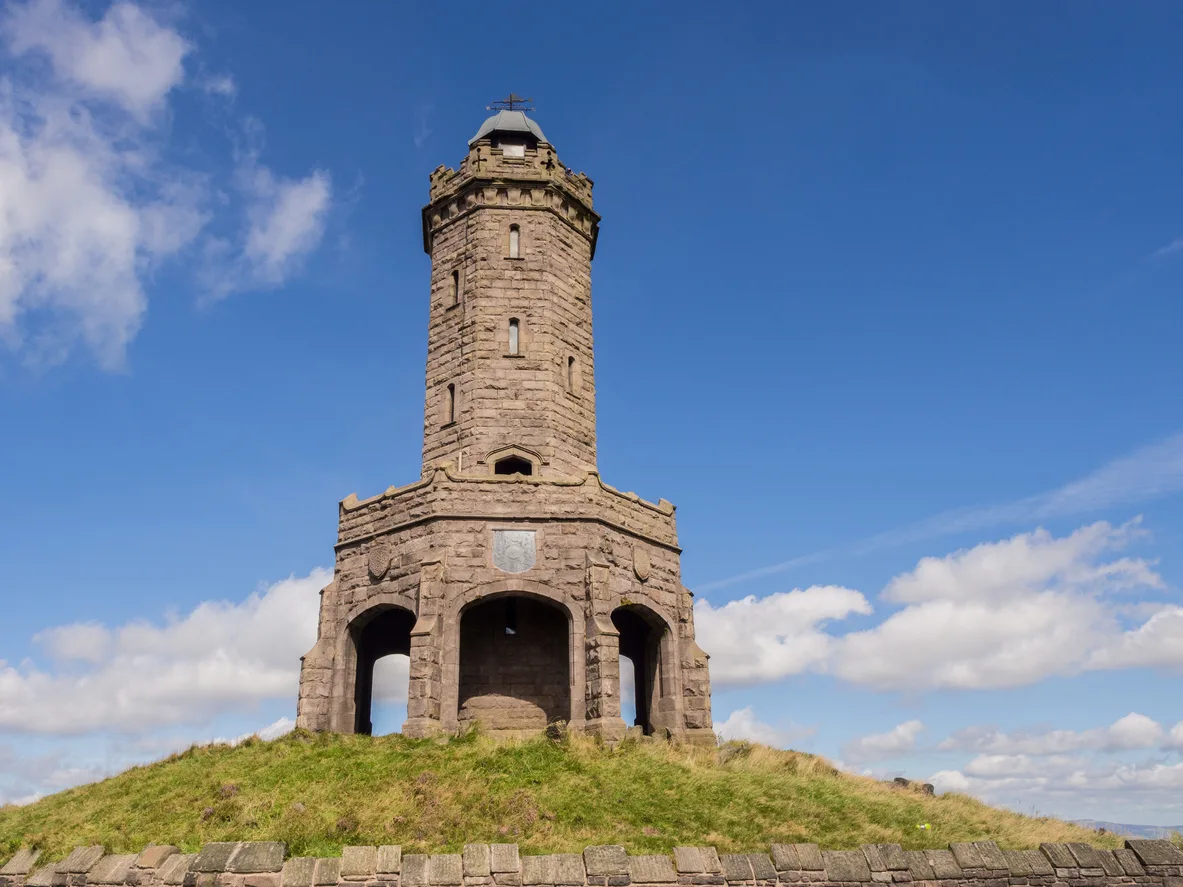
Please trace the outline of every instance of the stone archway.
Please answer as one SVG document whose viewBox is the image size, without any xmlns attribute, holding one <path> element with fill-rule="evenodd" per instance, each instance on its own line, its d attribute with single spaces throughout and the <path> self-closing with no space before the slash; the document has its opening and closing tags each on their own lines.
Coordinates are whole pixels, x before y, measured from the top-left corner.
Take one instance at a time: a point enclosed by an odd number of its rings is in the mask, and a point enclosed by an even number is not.
<svg viewBox="0 0 1183 887">
<path fill-rule="evenodd" d="M 633 684 L 636 716 L 633 725 L 641 727 L 645 735 L 652 735 L 661 728 L 676 729 L 676 719 L 672 717 L 677 708 L 675 680 L 676 676 L 672 633 L 666 623 L 657 613 L 642 605 L 630 604 L 616 608 L 611 615 L 612 622 L 619 633 L 619 656 L 628 658 L 633 668 Z"/>
<path fill-rule="evenodd" d="M 581 607 L 567 595 L 542 583 L 524 579 L 507 577 L 496 582 L 473 586 L 450 600 L 446 611 L 440 615 L 444 628 L 440 725 L 446 733 L 460 730 L 462 639 L 461 624 L 469 611 L 504 598 L 514 598 L 519 600 L 517 617 L 520 624 L 522 601 L 549 609 L 561 617 L 565 626 L 564 636 L 565 668 L 559 672 L 564 674 L 568 689 L 554 713 L 556 719 L 567 720 L 573 729 L 582 729 L 586 721 L 585 687 L 586 659 L 585 643 L 586 627 Z M 483 611 L 486 616 L 497 618 L 496 607 Z M 504 634 L 504 620 L 500 631 Z"/>
<path fill-rule="evenodd" d="M 520 594 L 505 594 L 471 604 L 462 611 L 459 630 L 459 677 L 457 719 L 461 729 L 478 722 L 483 730 L 503 734 L 526 734 L 539 732 L 552 722 L 569 719 L 571 708 L 571 624 L 563 609 L 546 599 Z"/>
<path fill-rule="evenodd" d="M 355 652 L 356 669 L 353 684 L 354 732 L 368 735 L 372 733 L 373 680 L 375 663 L 381 658 L 394 654 L 410 655 L 411 631 L 416 621 L 415 613 L 396 605 L 379 605 L 366 610 L 350 622 L 349 631 Z"/>
</svg>

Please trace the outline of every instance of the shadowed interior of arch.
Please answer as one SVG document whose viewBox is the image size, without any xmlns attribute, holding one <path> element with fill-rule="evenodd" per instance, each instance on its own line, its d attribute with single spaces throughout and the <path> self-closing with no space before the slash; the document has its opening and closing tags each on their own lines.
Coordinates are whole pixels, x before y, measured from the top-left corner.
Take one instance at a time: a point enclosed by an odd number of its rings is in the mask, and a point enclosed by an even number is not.
<svg viewBox="0 0 1183 887">
<path fill-rule="evenodd" d="M 566 613 L 553 603 L 530 596 L 507 595 L 471 604 L 461 615 L 460 634 L 458 719 L 461 729 L 477 721 L 483 729 L 495 732 L 536 732 L 555 720 L 568 720 L 571 711 L 570 670 L 570 625 Z"/>
<path fill-rule="evenodd" d="M 399 681 L 406 672 L 398 663 L 383 662 L 378 670 L 381 680 L 376 688 L 375 681 L 376 666 L 379 661 L 391 656 L 410 657 L 410 634 L 416 620 L 414 614 L 402 607 L 378 607 L 355 620 L 351 627 L 357 657 L 357 668 L 354 697 L 355 705 L 355 732 L 370 735 L 374 732 L 374 702 L 377 697 L 379 703 L 392 698 L 406 700 L 406 684 L 400 688 L 388 686 L 390 679 Z"/>
<path fill-rule="evenodd" d="M 638 606 L 624 606 L 613 611 L 611 619 L 619 632 L 619 652 L 622 660 L 627 660 L 632 668 L 621 668 L 621 698 L 632 695 L 633 722 L 627 726 L 640 726 L 646 736 L 654 733 L 653 714 L 663 693 L 661 650 L 661 640 L 666 628 L 655 615 Z M 624 683 L 631 674 L 632 688 L 625 688 Z M 622 707 L 622 717 L 626 714 Z"/>
</svg>

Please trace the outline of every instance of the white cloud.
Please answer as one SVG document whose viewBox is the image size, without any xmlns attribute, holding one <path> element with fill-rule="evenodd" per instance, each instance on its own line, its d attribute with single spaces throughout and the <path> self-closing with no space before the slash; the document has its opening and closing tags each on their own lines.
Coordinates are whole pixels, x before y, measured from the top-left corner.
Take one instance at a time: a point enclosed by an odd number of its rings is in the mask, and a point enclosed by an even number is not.
<svg viewBox="0 0 1183 887">
<path fill-rule="evenodd" d="M 828 628 L 826 622 L 872 611 L 870 605 L 859 591 L 832 586 L 741 599 L 716 607 L 701 599 L 695 609 L 700 642 L 712 656 L 712 678 L 720 685 L 765 682 L 808 671 L 831 674 L 849 682 L 878 689 L 911 692 L 939 689 L 979 689 L 1017 687 L 1057 675 L 1071 675 L 1091 670 L 1139 667 L 1177 668 L 1183 665 L 1183 606 L 1141 601 L 1132 607 L 1116 596 L 1133 591 L 1162 591 L 1166 585 L 1148 560 L 1114 554 L 1144 535 L 1137 520 L 1115 527 L 1100 521 L 1059 539 L 1042 529 L 946 555 L 921 559 L 915 569 L 892 579 L 879 598 L 903 606 L 871 628 L 839 635 Z"/>
<path fill-rule="evenodd" d="M 49 629 L 35 635 L 33 640 L 45 647 L 54 660 L 64 662 L 73 660 L 94 663 L 99 663 L 104 659 L 110 647 L 112 639 L 110 631 L 101 625 L 90 623 L 78 623 Z"/>
<path fill-rule="evenodd" d="M 853 763 L 889 759 L 910 753 L 915 751 L 919 734 L 925 729 L 921 720 L 910 720 L 898 725 L 886 733 L 867 735 L 848 742 L 843 748 L 843 755 Z"/>
<path fill-rule="evenodd" d="M 835 640 L 822 629 L 826 623 L 853 614 L 869 614 L 872 607 L 860 592 L 836 586 L 815 586 L 807 589 L 775 594 L 761 599 L 751 596 L 729 602 L 717 608 L 701 598 L 694 605 L 698 641 L 711 655 L 711 679 L 718 685 L 752 683 L 775 680 L 815 668 L 829 659 Z"/>
<path fill-rule="evenodd" d="M 116 102 L 130 112 L 141 116 L 161 107 L 167 94 L 184 78 L 183 60 L 192 47 L 178 33 L 160 24 L 133 3 L 119 2 L 112 5 L 101 20 L 90 23 L 74 5 L 56 0 L 31 0 L 27 3 L 10 5 L 4 24 L 4 31 L 13 52 L 19 55 L 37 50 L 45 53 L 51 61 L 56 75 L 93 95 Z"/>
<path fill-rule="evenodd" d="M 266 699 L 295 699 L 300 658 L 315 642 L 320 590 L 332 576 L 319 568 L 306 577 L 286 579 L 254 594 L 241 603 L 204 602 L 183 618 L 161 625 L 136 621 L 110 630 L 110 642 L 101 656 L 91 657 L 88 670 L 45 671 L 28 662 L 17 667 L 0 661 L 0 731 L 70 735 L 102 730 L 135 731 L 160 725 L 198 723 L 226 710 L 252 706 Z M 68 626 L 47 637 L 68 637 L 77 626 Z"/>
<path fill-rule="evenodd" d="M 318 245 L 331 195 L 328 173 L 318 170 L 306 177 L 289 179 L 272 172 L 254 156 L 228 192 L 218 186 L 216 173 L 173 162 L 171 95 L 185 85 L 184 61 L 195 49 L 185 38 L 138 5 L 119 1 L 96 22 L 65 0 L 34 0 L 9 6 L 0 17 L 0 38 L 17 63 L 0 81 L 0 341 L 30 364 L 51 365 L 65 360 L 78 346 L 87 349 L 105 370 L 123 368 L 127 349 L 143 324 L 148 305 L 145 283 L 164 260 L 178 260 L 191 244 L 214 241 L 206 232 L 220 216 L 243 219 L 240 240 L 220 251 L 206 247 L 194 256 L 240 256 L 232 269 L 203 269 L 202 276 L 235 275 L 237 290 L 278 286 L 299 269 L 303 257 Z M 227 97 L 234 81 L 225 76 L 206 82 L 205 90 Z"/>
<path fill-rule="evenodd" d="M 723 740 L 748 740 L 779 748 L 788 748 L 793 741 L 811 735 L 813 730 L 805 728 L 792 727 L 784 728 L 773 726 L 760 721 L 750 706 L 732 712 L 723 722 L 714 724 L 714 730 Z"/>
<path fill-rule="evenodd" d="M 383 657 L 375 663 L 372 688 L 373 699 L 375 703 L 405 703 L 408 697 L 409 677 L 409 657 L 401 654 Z"/>
<path fill-rule="evenodd" d="M 1152 258 L 1161 258 L 1178 253 L 1183 252 L 1183 237 L 1179 237 L 1157 250 L 1152 254 Z"/>
<path fill-rule="evenodd" d="M 1008 734 L 989 727 L 973 727 L 960 730 L 938 744 L 937 749 L 944 751 L 973 751 L 986 754 L 1046 756 L 1084 750 L 1111 752 L 1126 750 L 1149 749 L 1161 746 L 1169 738 L 1160 723 L 1144 715 L 1131 712 L 1108 727 L 1090 729 L 1081 731 L 1058 730 L 1030 733 L 1021 732 Z"/>
</svg>

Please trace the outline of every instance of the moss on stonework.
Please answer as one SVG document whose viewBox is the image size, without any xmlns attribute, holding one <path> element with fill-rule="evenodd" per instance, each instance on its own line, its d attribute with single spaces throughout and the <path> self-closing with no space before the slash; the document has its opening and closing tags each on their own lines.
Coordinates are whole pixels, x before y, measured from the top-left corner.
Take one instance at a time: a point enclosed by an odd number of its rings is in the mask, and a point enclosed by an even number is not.
<svg viewBox="0 0 1183 887">
<path fill-rule="evenodd" d="M 867 843 L 899 843 L 906 848 L 945 847 L 949 842 L 992 839 L 1005 848 L 1032 848 L 1043 842 L 1089 841 L 1098 846 L 1118 847 L 1121 840 L 1047 818 L 1033 818 L 993 808 L 961 795 L 926 796 L 919 788 L 903 788 L 841 772 L 819 757 L 747 744 L 714 750 L 629 739 L 613 750 L 578 736 L 502 743 L 472 734 L 444 741 L 296 733 L 271 742 L 250 739 L 236 746 L 205 746 L 19 807 L 0 807 L 0 859 L 31 843 L 56 860 L 78 845 L 100 844 L 113 853 L 137 852 L 150 843 L 174 844 L 191 851 L 210 841 L 286 841 L 290 855 L 336 855 L 349 844 L 401 844 L 406 851 L 459 851 L 466 842 L 519 843 L 524 853 L 578 852 L 588 845 L 622 844 L 632 853 L 669 853 L 675 845 L 715 845 L 721 853 L 765 849 L 773 842 L 813 842 L 835 850 Z"/>
</svg>

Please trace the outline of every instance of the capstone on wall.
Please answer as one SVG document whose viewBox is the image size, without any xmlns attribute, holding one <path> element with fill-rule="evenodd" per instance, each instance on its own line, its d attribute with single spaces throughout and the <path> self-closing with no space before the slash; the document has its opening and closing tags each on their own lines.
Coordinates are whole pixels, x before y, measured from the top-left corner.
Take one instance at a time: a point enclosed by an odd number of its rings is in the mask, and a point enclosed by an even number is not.
<svg viewBox="0 0 1183 887">
<path fill-rule="evenodd" d="M 1177 887 L 1183 877 L 1183 851 L 1167 841 L 1129 840 L 1122 849 L 1108 850 L 1081 843 L 1041 844 L 1038 850 L 1004 850 L 992 841 L 953 843 L 946 849 L 903 850 L 898 844 L 870 844 L 855 850 L 820 850 L 816 844 L 772 844 L 771 852 L 718 854 L 714 847 L 675 847 L 672 855 L 631 855 L 620 845 L 592 846 L 580 853 L 522 856 L 516 844 L 465 844 L 462 853 L 404 853 L 401 846 L 346 846 L 339 857 L 287 857 L 284 843 L 208 843 L 196 853 L 184 853 L 172 845 L 152 846 L 137 854 L 105 855 L 102 846 L 80 847 L 60 861 L 44 863 L 36 849 L 22 849 L 0 869 L 0 887 L 278 887 L 570 887 L 629 887 L 681 885 L 692 887 L 773 887 L 808 884 L 814 887 L 860 887 L 887 884 L 914 884 L 919 887 Z"/>
</svg>

